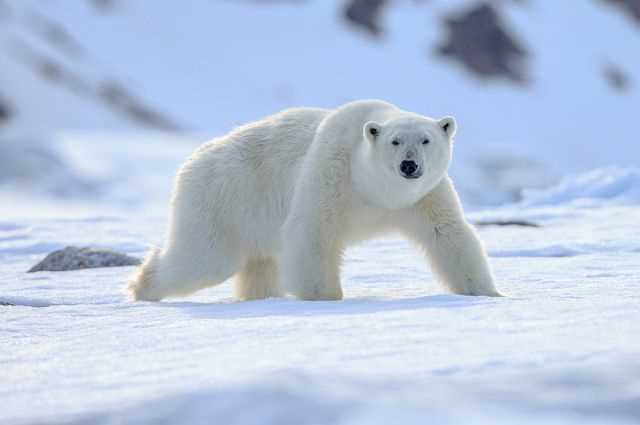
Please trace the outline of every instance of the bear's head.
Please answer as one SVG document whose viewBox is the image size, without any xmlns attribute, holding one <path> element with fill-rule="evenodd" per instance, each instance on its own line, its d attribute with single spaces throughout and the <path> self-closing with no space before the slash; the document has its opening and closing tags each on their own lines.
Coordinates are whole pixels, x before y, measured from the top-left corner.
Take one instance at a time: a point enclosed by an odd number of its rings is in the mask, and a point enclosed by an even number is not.
<svg viewBox="0 0 640 425">
<path fill-rule="evenodd" d="M 452 152 L 452 141 L 456 131 L 456 123 L 454 117 L 447 117 L 437 120 L 413 114 L 407 114 L 382 122 L 369 121 L 364 125 L 363 134 L 368 153 L 369 183 L 376 186 L 381 197 L 376 203 L 388 208 L 401 208 L 416 202 L 432 190 L 445 175 L 450 164 Z M 373 186 L 366 190 L 370 194 Z"/>
</svg>

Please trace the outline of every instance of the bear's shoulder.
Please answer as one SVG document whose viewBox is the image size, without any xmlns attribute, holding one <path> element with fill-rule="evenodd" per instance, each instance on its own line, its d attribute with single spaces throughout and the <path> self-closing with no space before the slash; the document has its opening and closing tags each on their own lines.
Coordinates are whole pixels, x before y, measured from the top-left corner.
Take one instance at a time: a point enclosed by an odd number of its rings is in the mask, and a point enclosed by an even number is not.
<svg viewBox="0 0 640 425">
<path fill-rule="evenodd" d="M 336 109 L 336 114 L 353 115 L 360 115 L 364 116 L 372 114 L 383 113 L 397 113 L 402 112 L 398 107 L 388 102 L 375 99 L 367 99 L 350 102 L 343 105 Z"/>
</svg>

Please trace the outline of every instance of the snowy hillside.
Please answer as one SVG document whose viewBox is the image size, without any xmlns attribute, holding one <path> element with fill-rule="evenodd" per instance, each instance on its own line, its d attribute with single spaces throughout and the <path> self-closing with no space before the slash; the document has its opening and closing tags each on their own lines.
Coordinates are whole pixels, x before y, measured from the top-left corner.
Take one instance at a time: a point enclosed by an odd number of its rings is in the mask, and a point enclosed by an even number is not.
<svg viewBox="0 0 640 425">
<path fill-rule="evenodd" d="M 4 1 L 0 10 L 0 102 L 10 115 L 0 127 L 0 142 L 32 143 L 62 131 L 135 131 L 178 129 L 201 133 L 203 138 L 228 131 L 231 127 L 294 105 L 332 107 L 357 98 L 380 98 L 428 115 L 453 114 L 461 122 L 453 173 L 468 201 L 485 205 L 518 198 L 521 187 L 546 186 L 566 174 L 609 165 L 637 165 L 637 138 L 629 126 L 640 108 L 640 55 L 640 27 L 626 11 L 634 10 L 609 1 L 564 2 L 492 2 L 491 13 L 481 1 L 390 2 L 377 13 L 354 14 L 355 22 L 344 19 L 346 2 L 320 1 L 292 2 L 212 2 L 197 0 L 182 3 L 160 1 L 150 7 L 143 1 Z M 465 22 L 472 30 L 484 22 L 500 34 L 482 29 L 483 38 L 502 40 L 496 49 L 477 40 L 472 57 L 459 46 L 474 39 L 457 32 L 452 22 Z M 510 68 L 511 43 L 523 52 L 521 67 L 527 84 L 514 83 L 499 70 Z M 376 36 L 364 25 L 353 24 L 359 20 L 375 20 Z"/>
</svg>

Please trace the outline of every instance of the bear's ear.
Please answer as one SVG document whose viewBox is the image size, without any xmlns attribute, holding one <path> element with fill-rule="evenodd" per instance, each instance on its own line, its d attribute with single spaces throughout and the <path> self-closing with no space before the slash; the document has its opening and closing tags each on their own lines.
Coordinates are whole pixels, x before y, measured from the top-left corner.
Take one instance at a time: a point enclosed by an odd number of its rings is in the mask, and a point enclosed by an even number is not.
<svg viewBox="0 0 640 425">
<path fill-rule="evenodd" d="M 381 125 L 375 122 L 371 121 L 368 121 L 364 126 L 363 133 L 364 131 L 364 137 L 371 142 L 374 142 L 380 134 L 381 132 Z"/>
<path fill-rule="evenodd" d="M 456 132 L 457 128 L 456 122 L 454 118 L 450 116 L 446 116 L 438 121 L 438 124 L 443 131 L 449 138 L 453 138 Z"/>
</svg>

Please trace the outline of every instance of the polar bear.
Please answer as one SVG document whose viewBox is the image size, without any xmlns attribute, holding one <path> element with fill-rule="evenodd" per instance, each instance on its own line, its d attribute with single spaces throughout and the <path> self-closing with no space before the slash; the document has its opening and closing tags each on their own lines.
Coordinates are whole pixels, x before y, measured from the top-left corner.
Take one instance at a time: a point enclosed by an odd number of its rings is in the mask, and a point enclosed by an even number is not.
<svg viewBox="0 0 640 425">
<path fill-rule="evenodd" d="M 456 131 L 456 122 L 451 116 L 437 120 L 402 110 L 391 104 L 376 99 L 351 102 L 333 110 L 306 108 L 289 109 L 259 121 L 245 125 L 200 147 L 183 165 L 176 178 L 172 201 L 168 240 L 162 250 L 156 249 L 151 252 L 128 287 L 132 299 L 157 301 L 166 297 L 185 296 L 203 288 L 219 284 L 235 275 L 235 296 L 242 301 L 290 294 L 302 300 L 337 300 L 343 297 L 340 279 L 340 268 L 344 250 L 351 245 L 388 232 L 399 232 L 422 247 L 440 281 L 451 291 L 458 294 L 498 296 L 485 252 L 473 228 L 466 222 L 458 196 L 447 173 L 452 154 L 452 140 Z"/>
</svg>

